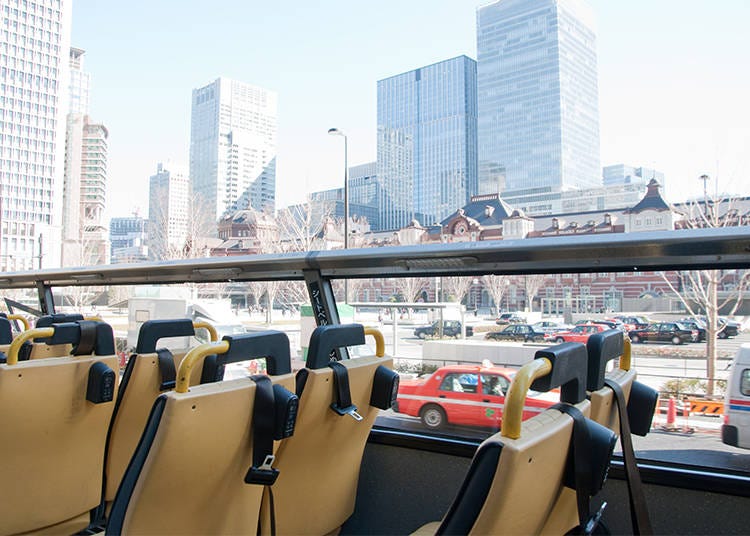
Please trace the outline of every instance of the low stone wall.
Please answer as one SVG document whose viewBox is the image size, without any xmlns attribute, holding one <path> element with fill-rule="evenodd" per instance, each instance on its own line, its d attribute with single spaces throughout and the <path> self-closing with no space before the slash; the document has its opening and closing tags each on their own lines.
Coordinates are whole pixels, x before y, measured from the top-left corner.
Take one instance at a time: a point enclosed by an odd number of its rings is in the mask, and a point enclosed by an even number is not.
<svg viewBox="0 0 750 536">
<path fill-rule="evenodd" d="M 533 359 L 537 350 L 547 348 L 547 344 L 525 344 L 508 342 L 461 340 L 451 340 L 431 341 L 427 340 L 423 346 L 422 362 L 441 365 L 445 362 L 481 363 L 487 359 L 495 365 L 502 366 L 519 367 Z"/>
</svg>

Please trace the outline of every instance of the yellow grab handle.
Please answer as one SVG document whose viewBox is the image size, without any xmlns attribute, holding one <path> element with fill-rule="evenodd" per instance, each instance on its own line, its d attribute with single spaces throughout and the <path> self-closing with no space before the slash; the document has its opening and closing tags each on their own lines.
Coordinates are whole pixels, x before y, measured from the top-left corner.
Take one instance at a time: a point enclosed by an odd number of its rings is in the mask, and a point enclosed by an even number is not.
<svg viewBox="0 0 750 536">
<path fill-rule="evenodd" d="M 92 316 L 84 317 L 84 320 L 87 321 L 93 321 L 102 322 L 103 320 L 101 316 L 99 315 L 94 315 Z"/>
<path fill-rule="evenodd" d="M 619 363 L 619 368 L 625 371 L 629 371 L 631 367 L 632 345 L 630 340 L 628 337 L 624 337 L 624 343 L 623 354 L 620 358 Z"/>
<path fill-rule="evenodd" d="M 194 329 L 198 329 L 203 328 L 207 330 L 210 336 L 210 340 L 214 342 L 218 340 L 218 334 L 214 326 L 206 322 L 193 322 Z"/>
<path fill-rule="evenodd" d="M 190 350 L 184 357 L 179 366 L 175 388 L 176 393 L 188 393 L 190 376 L 194 365 L 199 362 L 207 356 L 213 354 L 223 354 L 229 351 L 229 342 L 225 341 L 219 341 L 202 344 Z"/>
<path fill-rule="evenodd" d="M 24 328 L 24 330 L 28 330 L 30 329 L 30 325 L 27 319 L 24 317 L 20 315 L 16 314 L 9 314 L 11 315 L 7 315 L 7 319 L 10 320 L 15 320 L 19 321 L 23 324 Z"/>
<path fill-rule="evenodd" d="M 54 327 L 46 327 L 35 329 L 27 330 L 18 335 L 11 343 L 8 351 L 7 360 L 7 365 L 16 365 L 18 361 L 18 356 L 21 346 L 28 340 L 36 338 L 46 338 L 54 335 Z"/>
<path fill-rule="evenodd" d="M 505 400 L 503 412 L 501 431 L 501 436 L 517 440 L 520 436 L 522 419 L 526 396 L 529 389 L 534 380 L 550 373 L 552 369 L 552 365 L 549 359 L 544 358 L 540 358 L 524 365 L 517 373 L 512 381 Z"/>
<path fill-rule="evenodd" d="M 369 335 L 374 337 L 376 344 L 376 357 L 383 357 L 385 354 L 385 343 L 383 334 L 379 330 L 375 328 L 365 328 L 364 332 L 366 336 Z"/>
</svg>

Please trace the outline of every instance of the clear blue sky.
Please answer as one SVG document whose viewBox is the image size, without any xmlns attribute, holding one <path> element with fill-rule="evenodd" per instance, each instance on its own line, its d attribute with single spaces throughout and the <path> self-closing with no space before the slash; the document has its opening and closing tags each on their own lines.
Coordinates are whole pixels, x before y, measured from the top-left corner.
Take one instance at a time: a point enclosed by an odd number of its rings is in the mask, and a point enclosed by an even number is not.
<svg viewBox="0 0 750 536">
<path fill-rule="evenodd" d="M 339 186 L 342 181 L 342 141 L 325 134 L 334 125 L 349 134 L 349 164 L 376 160 L 376 83 L 379 79 L 462 54 L 476 58 L 475 2 L 463 0 L 381 0 L 374 2 L 336 0 L 269 2 L 254 0 L 197 1 L 193 0 L 128 1 L 74 0 L 72 45 L 87 50 L 85 68 L 92 76 L 91 110 L 93 118 L 109 126 L 112 216 L 128 215 L 136 205 L 146 214 L 148 179 L 159 161 L 172 160 L 188 164 L 191 90 L 223 75 L 271 89 L 279 94 L 277 206 L 302 201 L 305 192 Z M 666 173 L 667 195 L 672 202 L 702 193 L 701 173 L 719 177 L 719 189 L 750 195 L 750 31 L 750 3 L 746 0 L 589 0 L 597 17 L 602 165 L 621 163 L 653 166 Z"/>
</svg>

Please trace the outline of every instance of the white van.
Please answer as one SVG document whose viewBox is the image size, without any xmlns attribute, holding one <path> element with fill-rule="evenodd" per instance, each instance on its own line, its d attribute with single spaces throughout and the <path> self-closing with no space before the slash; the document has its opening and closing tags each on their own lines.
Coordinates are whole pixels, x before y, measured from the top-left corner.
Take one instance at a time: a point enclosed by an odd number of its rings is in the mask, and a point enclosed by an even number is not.
<svg viewBox="0 0 750 536">
<path fill-rule="evenodd" d="M 722 442 L 729 445 L 742 448 L 750 449 L 750 344 L 743 344 L 739 349 L 733 362 L 728 382 L 724 408 L 724 423 L 722 427 Z"/>
</svg>

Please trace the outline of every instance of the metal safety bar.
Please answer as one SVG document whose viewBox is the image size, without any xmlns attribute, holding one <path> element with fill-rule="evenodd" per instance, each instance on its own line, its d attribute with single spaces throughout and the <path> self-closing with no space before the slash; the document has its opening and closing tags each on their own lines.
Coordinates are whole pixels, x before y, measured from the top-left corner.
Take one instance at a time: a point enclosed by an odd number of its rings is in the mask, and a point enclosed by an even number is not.
<svg viewBox="0 0 750 536">
<path fill-rule="evenodd" d="M 83 286 L 201 282 L 303 280 L 306 274 L 320 274 L 323 280 L 342 278 L 447 276 L 454 275 L 619 272 L 750 268 L 750 226 L 731 228 L 629 233 L 588 236 L 569 236 L 427 245 L 305 252 L 284 254 L 219 257 L 135 264 L 105 265 L 72 269 L 52 269 L 0 274 L 0 288 L 47 288 L 51 286 Z"/>
</svg>

